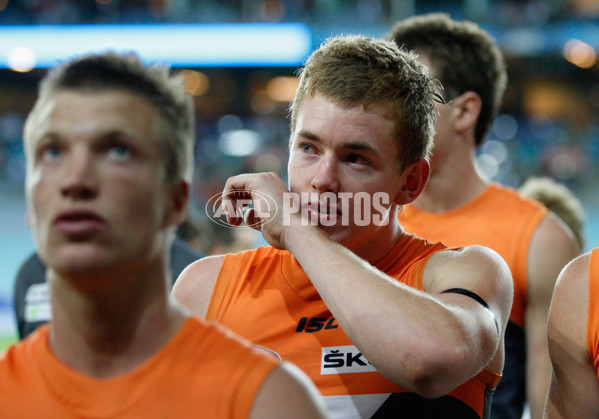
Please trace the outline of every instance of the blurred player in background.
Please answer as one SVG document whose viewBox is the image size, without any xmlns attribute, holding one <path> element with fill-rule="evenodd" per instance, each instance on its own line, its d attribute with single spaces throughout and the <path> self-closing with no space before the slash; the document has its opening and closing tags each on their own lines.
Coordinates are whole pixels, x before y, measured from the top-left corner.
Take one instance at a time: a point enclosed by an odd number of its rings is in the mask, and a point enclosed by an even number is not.
<svg viewBox="0 0 599 419">
<path fill-rule="evenodd" d="M 397 22 L 387 36 L 400 46 L 417 52 L 420 60 L 443 85 L 449 104 L 437 106 L 439 113 L 431 161 L 431 177 L 426 189 L 414 203 L 404 208 L 398 217 L 405 230 L 434 241 L 441 241 L 449 246 L 484 245 L 497 251 L 509 265 L 514 280 L 514 301 L 506 335 L 506 361 L 502 379 L 493 398 L 492 417 L 499 419 L 519 419 L 528 400 L 533 418 L 541 418 L 550 374 L 550 365 L 546 340 L 547 314 L 555 281 L 562 267 L 579 254 L 580 250 L 570 229 L 543 206 L 523 197 L 513 190 L 487 180 L 477 166 L 475 155 L 476 148 L 481 144 L 499 109 L 507 80 L 503 57 L 492 37 L 473 22 L 456 22 L 444 14 L 429 14 Z"/>
</svg>

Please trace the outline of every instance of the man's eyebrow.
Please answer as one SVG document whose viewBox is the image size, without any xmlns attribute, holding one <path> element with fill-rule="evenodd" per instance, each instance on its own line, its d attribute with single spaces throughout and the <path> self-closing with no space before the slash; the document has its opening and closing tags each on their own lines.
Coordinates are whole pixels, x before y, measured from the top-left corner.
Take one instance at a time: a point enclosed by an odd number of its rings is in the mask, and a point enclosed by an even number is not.
<svg viewBox="0 0 599 419">
<path fill-rule="evenodd" d="M 113 128 L 99 133 L 97 137 L 100 141 L 106 141 L 121 140 L 130 138 L 134 138 L 135 132 L 130 130 L 117 128 Z"/>
<path fill-rule="evenodd" d="M 321 142 L 321 139 L 315 134 L 311 132 L 304 129 L 301 129 L 296 135 L 313 141 L 320 142 Z"/>
<path fill-rule="evenodd" d="M 372 145 L 367 142 L 357 141 L 353 142 L 347 143 L 343 145 L 344 147 L 352 150 L 365 151 L 366 151 L 378 154 L 378 152 Z"/>
<path fill-rule="evenodd" d="M 352 150 L 361 151 L 365 151 L 377 154 L 379 154 L 377 150 L 369 143 L 365 141 L 353 141 L 342 144 L 342 147 Z M 299 136 L 315 142 L 322 143 L 322 141 L 319 136 L 309 131 L 304 130 L 300 130 L 297 135 Z"/>
<path fill-rule="evenodd" d="M 49 131 L 42 132 L 41 135 L 36 135 L 35 137 L 31 137 L 30 143 L 34 146 L 36 146 L 39 144 L 44 144 L 48 142 L 50 142 L 57 141 L 61 139 L 60 135 L 56 132 L 52 130 L 47 130 Z"/>
</svg>

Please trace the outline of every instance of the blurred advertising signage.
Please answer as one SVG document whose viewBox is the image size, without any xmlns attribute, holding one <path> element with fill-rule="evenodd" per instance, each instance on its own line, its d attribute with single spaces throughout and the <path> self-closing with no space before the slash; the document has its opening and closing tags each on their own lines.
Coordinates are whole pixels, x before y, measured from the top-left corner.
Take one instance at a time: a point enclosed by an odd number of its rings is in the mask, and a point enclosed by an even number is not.
<svg viewBox="0 0 599 419">
<path fill-rule="evenodd" d="M 268 66 L 300 66 L 308 56 L 312 47 L 312 33 L 306 25 L 296 23 L 268 24 L 181 24 L 147 25 L 79 25 L 57 26 L 0 26 L 0 68 L 11 68 L 22 72 L 32 68 L 45 68 L 53 66 L 58 62 L 86 52 L 112 49 L 118 51 L 136 51 L 146 62 L 163 62 L 183 67 Z"/>
</svg>

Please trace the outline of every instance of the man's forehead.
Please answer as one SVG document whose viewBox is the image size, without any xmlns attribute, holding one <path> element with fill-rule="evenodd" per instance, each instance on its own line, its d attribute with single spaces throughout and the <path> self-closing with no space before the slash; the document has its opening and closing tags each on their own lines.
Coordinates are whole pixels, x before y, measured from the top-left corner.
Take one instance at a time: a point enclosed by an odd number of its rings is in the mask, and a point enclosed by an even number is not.
<svg viewBox="0 0 599 419">
<path fill-rule="evenodd" d="M 36 134 L 41 129 L 43 129 L 43 125 L 47 125 L 49 121 L 55 105 L 55 96 L 49 96 L 40 98 L 26 119 L 24 133 L 24 143 L 30 143 L 35 132 Z"/>
<path fill-rule="evenodd" d="M 74 90 L 64 90 L 47 97 L 37 104 L 28 121 L 26 138 L 38 139 L 49 133 L 68 132 L 72 134 L 108 131 L 120 131 L 132 133 L 135 129 L 144 131 L 148 128 L 155 129 L 155 123 L 158 119 L 153 116 L 156 110 L 150 102 L 142 96 L 128 91 L 120 90 L 113 90 L 97 92 Z M 147 107 L 141 102 L 146 102 Z"/>
<path fill-rule="evenodd" d="M 32 122 L 36 122 L 39 123 L 40 121 L 49 119 L 51 114 L 56 106 L 56 95 L 52 95 L 42 99 L 36 104 L 35 111 L 31 114 Z"/>
</svg>

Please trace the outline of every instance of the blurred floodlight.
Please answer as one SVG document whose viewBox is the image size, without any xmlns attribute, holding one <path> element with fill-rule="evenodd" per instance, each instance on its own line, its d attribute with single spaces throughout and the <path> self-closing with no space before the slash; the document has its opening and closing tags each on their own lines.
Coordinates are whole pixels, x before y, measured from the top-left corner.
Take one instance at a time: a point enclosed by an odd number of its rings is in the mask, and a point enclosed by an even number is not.
<svg viewBox="0 0 599 419">
<path fill-rule="evenodd" d="M 494 121 L 492 129 L 494 134 L 499 138 L 503 140 L 508 140 L 512 138 L 516 135 L 518 128 L 518 124 L 514 117 L 508 114 L 504 114 L 498 116 Z"/>
<path fill-rule="evenodd" d="M 279 102 L 290 102 L 294 98 L 299 82 L 299 77 L 286 77 L 282 76 L 280 77 L 276 77 L 270 80 L 267 85 L 266 90 L 269 97 L 273 100 Z"/>
<path fill-rule="evenodd" d="M 499 172 L 499 163 L 494 156 L 489 154 L 483 153 L 476 158 L 479 168 L 486 177 L 490 179 L 494 179 Z"/>
<path fill-rule="evenodd" d="M 489 140 L 482 144 L 481 151 L 482 154 L 487 154 L 494 157 L 497 163 L 500 164 L 504 162 L 508 156 L 508 152 L 505 144 L 499 141 L 493 140 Z"/>
<path fill-rule="evenodd" d="M 260 115 L 266 115 L 272 112 L 275 108 L 275 104 L 270 96 L 264 91 L 260 90 L 253 94 L 250 101 L 250 106 L 252 110 L 256 113 Z"/>
<path fill-rule="evenodd" d="M 185 83 L 185 90 L 193 96 L 201 96 L 207 93 L 210 87 L 210 81 L 208 77 L 205 73 L 200 72 L 191 70 L 184 70 L 183 72 Z"/>
<path fill-rule="evenodd" d="M 597 54 L 594 48 L 590 45 L 582 41 L 575 39 L 571 39 L 564 44 L 563 51 L 564 58 L 571 63 L 582 68 L 590 68 L 597 62 Z"/>
<path fill-rule="evenodd" d="M 261 138 L 257 132 L 250 130 L 237 130 L 235 131 L 228 131 L 222 134 L 219 139 L 219 147 L 222 152 L 228 155 L 241 157 L 255 153 L 261 145 Z"/>
<path fill-rule="evenodd" d="M 550 169 L 555 177 L 562 180 L 566 180 L 571 178 L 575 176 L 581 169 L 581 165 L 579 160 L 571 153 L 560 153 L 553 158 L 550 162 Z"/>
<path fill-rule="evenodd" d="M 9 54 L 17 47 L 30 49 L 36 58 L 36 66 L 44 68 L 53 66 L 60 61 L 88 52 L 112 49 L 119 51 L 135 51 L 147 62 L 165 62 L 175 66 L 189 67 L 216 66 L 300 66 L 310 53 L 312 46 L 312 35 L 307 26 L 299 23 L 261 24 L 246 23 L 244 24 L 175 24 L 153 25 L 96 25 L 38 26 L 0 26 L 0 69 L 9 67 Z"/>
<path fill-rule="evenodd" d="M 27 72 L 32 70 L 36 65 L 36 56 L 34 52 L 30 49 L 26 47 L 16 47 L 8 52 L 7 59 L 8 67 L 13 70 L 19 72 Z"/>
<path fill-rule="evenodd" d="M 234 131 L 243 129 L 243 122 L 239 116 L 230 114 L 228 114 L 221 117 L 217 123 L 217 129 L 219 134 L 223 134 L 229 131 Z"/>
</svg>

